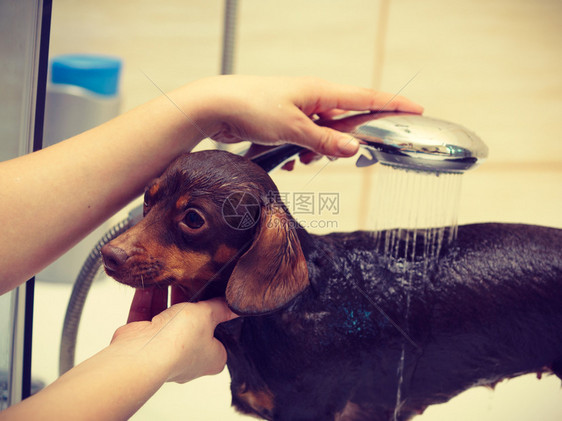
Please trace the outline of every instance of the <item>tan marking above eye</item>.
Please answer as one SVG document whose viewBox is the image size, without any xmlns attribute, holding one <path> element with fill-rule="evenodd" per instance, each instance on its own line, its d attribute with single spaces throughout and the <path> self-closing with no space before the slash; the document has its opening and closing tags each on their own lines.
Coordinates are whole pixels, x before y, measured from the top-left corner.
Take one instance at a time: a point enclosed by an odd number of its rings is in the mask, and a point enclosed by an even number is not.
<svg viewBox="0 0 562 421">
<path fill-rule="evenodd" d="M 158 192 L 160 188 L 160 185 L 158 183 L 154 183 L 149 189 L 149 193 L 151 196 L 155 196 Z"/>
<path fill-rule="evenodd" d="M 189 202 L 189 196 L 182 196 L 177 200 L 175 205 L 177 210 L 182 210 L 186 207 Z"/>
</svg>

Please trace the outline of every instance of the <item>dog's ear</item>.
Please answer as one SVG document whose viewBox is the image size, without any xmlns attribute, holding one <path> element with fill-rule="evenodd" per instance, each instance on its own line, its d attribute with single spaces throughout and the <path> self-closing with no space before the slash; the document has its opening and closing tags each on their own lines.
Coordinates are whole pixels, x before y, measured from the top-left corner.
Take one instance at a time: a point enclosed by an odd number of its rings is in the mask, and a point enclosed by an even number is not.
<svg viewBox="0 0 562 421">
<path fill-rule="evenodd" d="M 279 206 L 270 204 L 262 209 L 259 223 L 253 244 L 239 259 L 228 282 L 226 293 L 226 299 L 231 309 L 235 312 L 242 315 L 256 315 L 270 312 L 281 308 L 302 292 L 309 284 L 307 265 L 295 227 L 296 222 Z"/>
</svg>

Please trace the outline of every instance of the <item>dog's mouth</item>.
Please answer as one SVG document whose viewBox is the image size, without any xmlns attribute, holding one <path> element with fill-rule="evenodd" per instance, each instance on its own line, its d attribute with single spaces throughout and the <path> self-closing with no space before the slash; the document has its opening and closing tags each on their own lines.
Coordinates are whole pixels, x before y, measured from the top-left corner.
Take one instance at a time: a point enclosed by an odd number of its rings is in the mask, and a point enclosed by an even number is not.
<svg viewBox="0 0 562 421">
<path fill-rule="evenodd" d="M 119 281 L 117 278 L 117 273 L 119 273 L 115 270 L 111 269 L 105 265 L 104 266 L 104 270 L 106 274 L 106 275 L 118 281 Z"/>
<path fill-rule="evenodd" d="M 122 284 L 135 288 L 142 288 L 140 289 L 150 288 L 156 286 L 164 288 L 173 285 L 178 282 L 172 277 L 154 277 L 152 273 L 154 271 L 147 271 L 143 272 L 135 271 L 129 272 L 121 270 L 117 270 L 104 265 L 105 274 Z"/>
<path fill-rule="evenodd" d="M 105 274 L 120 283 L 138 289 L 146 289 L 154 287 L 163 288 L 173 287 L 176 291 L 181 291 L 186 301 L 200 301 L 219 296 L 224 296 L 228 277 L 227 271 L 222 267 L 218 270 L 204 265 L 191 268 L 183 267 L 178 269 L 173 265 L 169 266 L 166 262 L 159 259 L 135 255 L 127 257 L 126 261 L 118 261 L 119 255 L 114 256 L 114 250 L 108 249 L 105 254 L 102 249 Z"/>
<path fill-rule="evenodd" d="M 172 272 L 165 270 L 164 265 L 157 259 L 151 258 L 148 256 L 127 252 L 127 248 L 116 247 L 109 243 L 104 246 L 101 250 L 101 255 L 103 260 L 103 264 L 106 274 L 114 279 L 118 282 L 136 288 L 144 288 L 156 285 L 167 286 L 173 283 L 176 279 L 171 276 Z"/>
<path fill-rule="evenodd" d="M 170 287 L 175 287 L 181 294 L 184 298 L 180 301 L 197 301 L 204 300 L 219 296 L 224 296 L 226 285 L 222 282 L 208 282 L 203 285 L 188 285 L 182 282 L 178 281 L 175 277 L 171 276 L 163 277 L 164 276 L 153 277 L 150 271 L 142 273 L 137 271 L 136 273 L 113 269 L 106 266 L 104 267 L 106 274 L 120 283 L 136 289 L 147 289 L 155 287 L 163 289 Z M 161 270 L 158 274 L 161 275 Z"/>
</svg>

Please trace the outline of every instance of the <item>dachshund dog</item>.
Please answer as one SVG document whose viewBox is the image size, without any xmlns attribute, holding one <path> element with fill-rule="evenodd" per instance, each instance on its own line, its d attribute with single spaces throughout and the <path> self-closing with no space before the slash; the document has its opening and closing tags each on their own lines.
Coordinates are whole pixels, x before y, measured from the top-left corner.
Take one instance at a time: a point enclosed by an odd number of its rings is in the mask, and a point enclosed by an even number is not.
<svg viewBox="0 0 562 421">
<path fill-rule="evenodd" d="M 562 378 L 562 230 L 538 226 L 507 224 L 480 224 L 460 226 L 456 242 L 442 249 L 435 265 L 426 268 L 423 259 L 411 261 L 406 271 L 397 270 L 380 252 L 379 242 L 386 232 L 335 233 L 322 236 L 310 234 L 291 217 L 269 175 L 248 159 L 222 151 L 204 151 L 181 156 L 145 191 L 145 219 L 102 249 L 106 272 L 118 281 L 137 288 L 152 285 L 179 285 L 195 301 L 223 295 L 232 311 L 244 316 L 218 326 L 215 334 L 227 348 L 233 405 L 241 412 L 269 420 L 406 420 L 423 411 L 428 405 L 445 402 L 465 389 L 479 385 L 493 385 L 500 380 L 532 372 L 549 372 Z"/>
</svg>

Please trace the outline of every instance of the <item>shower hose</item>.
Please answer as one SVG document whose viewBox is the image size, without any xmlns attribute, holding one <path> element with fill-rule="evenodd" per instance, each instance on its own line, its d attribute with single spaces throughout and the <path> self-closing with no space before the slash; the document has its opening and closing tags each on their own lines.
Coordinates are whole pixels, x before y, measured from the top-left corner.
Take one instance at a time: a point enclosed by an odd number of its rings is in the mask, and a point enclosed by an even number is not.
<svg viewBox="0 0 562 421">
<path fill-rule="evenodd" d="M 101 248 L 138 222 L 142 217 L 142 206 L 138 206 L 131 211 L 128 217 L 111 228 L 97 243 L 87 257 L 75 281 L 65 316 L 61 338 L 59 362 L 59 375 L 63 374 L 74 366 L 77 334 L 82 313 L 86 299 L 93 281 L 102 265 Z"/>
</svg>

